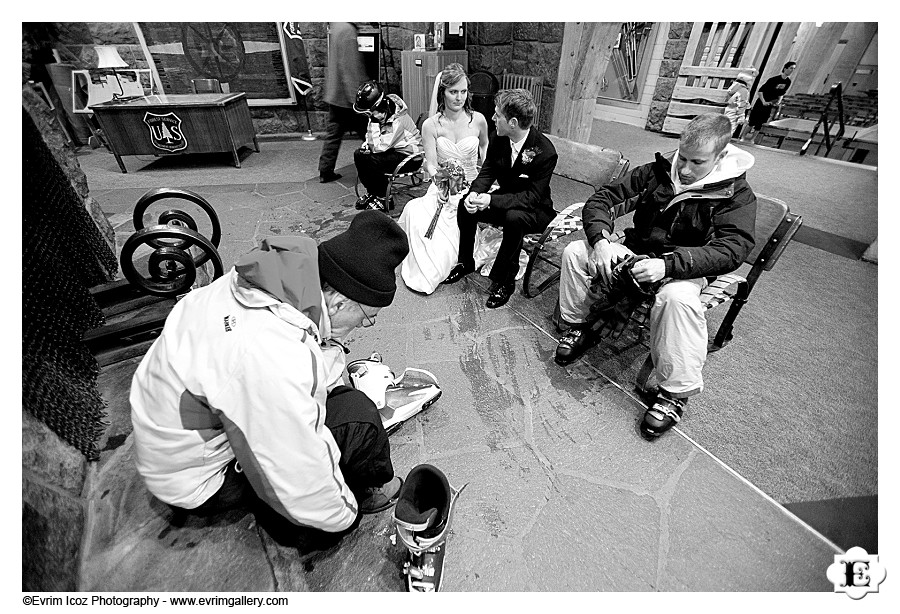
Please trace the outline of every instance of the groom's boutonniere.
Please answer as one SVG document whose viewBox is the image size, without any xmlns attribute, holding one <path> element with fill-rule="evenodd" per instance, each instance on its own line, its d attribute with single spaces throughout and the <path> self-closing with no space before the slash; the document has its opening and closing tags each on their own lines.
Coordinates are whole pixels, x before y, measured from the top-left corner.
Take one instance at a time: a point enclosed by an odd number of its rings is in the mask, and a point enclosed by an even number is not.
<svg viewBox="0 0 900 614">
<path fill-rule="evenodd" d="M 540 151 L 540 148 L 530 148 L 525 150 L 521 154 L 521 159 L 523 164 L 529 164 Z"/>
</svg>

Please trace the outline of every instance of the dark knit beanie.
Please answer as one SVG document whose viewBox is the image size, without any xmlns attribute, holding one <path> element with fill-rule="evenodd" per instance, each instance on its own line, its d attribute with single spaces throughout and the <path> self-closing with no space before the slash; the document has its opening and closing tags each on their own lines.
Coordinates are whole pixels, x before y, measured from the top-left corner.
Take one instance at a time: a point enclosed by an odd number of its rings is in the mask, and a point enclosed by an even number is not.
<svg viewBox="0 0 900 614">
<path fill-rule="evenodd" d="M 391 304 L 396 290 L 395 270 L 409 252 L 408 239 L 401 227 L 382 211 L 366 210 L 357 214 L 346 231 L 320 244 L 318 248 L 319 271 L 321 279 L 343 295 L 364 305 L 375 307 L 385 307 Z"/>
</svg>

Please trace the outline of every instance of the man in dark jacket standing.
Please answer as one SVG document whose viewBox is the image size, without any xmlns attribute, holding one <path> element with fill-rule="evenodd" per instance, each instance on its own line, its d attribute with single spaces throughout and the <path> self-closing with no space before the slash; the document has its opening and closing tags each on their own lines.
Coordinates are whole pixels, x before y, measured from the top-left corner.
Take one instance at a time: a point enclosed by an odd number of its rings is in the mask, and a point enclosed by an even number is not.
<svg viewBox="0 0 900 614">
<path fill-rule="evenodd" d="M 460 231 L 458 263 L 451 271 L 444 283 L 454 283 L 475 270 L 474 251 L 477 222 L 486 222 L 503 228 L 503 238 L 489 276 L 492 281 L 486 306 L 494 309 L 505 304 L 513 294 L 524 236 L 530 233 L 542 232 L 555 217 L 550 191 L 550 182 L 558 157 L 552 143 L 531 124 L 537 108 L 529 91 L 522 89 L 502 90 L 496 94 L 494 120 L 497 132 L 489 144 L 483 166 L 457 210 L 457 220 Z M 499 184 L 499 190 L 488 192 L 495 181 Z"/>
<path fill-rule="evenodd" d="M 356 131 L 361 137 L 365 130 L 366 121 L 352 109 L 358 87 L 367 79 L 362 53 L 358 49 L 358 29 L 356 24 L 347 22 L 332 22 L 329 27 L 328 50 L 328 61 L 326 72 L 324 100 L 329 106 L 328 124 L 318 165 L 321 183 L 327 183 L 342 177 L 334 171 L 341 142 L 345 131 Z"/>
<path fill-rule="evenodd" d="M 558 325 L 567 331 L 558 344 L 555 361 L 563 366 L 575 360 L 594 342 L 604 311 L 597 309 L 614 285 L 613 269 L 617 263 L 633 254 L 650 256 L 632 266 L 633 279 L 643 285 L 661 284 L 650 310 L 650 351 L 660 384 L 657 400 L 647 411 L 641 426 L 642 435 L 651 439 L 667 431 L 680 420 L 687 398 L 703 390 L 702 369 L 706 359 L 707 333 L 705 313 L 698 296 L 709 278 L 738 269 L 753 248 L 757 200 L 744 175 L 754 162 L 752 155 L 729 144 L 731 133 L 729 120 L 722 114 L 704 114 L 691 121 L 682 132 L 678 150 L 665 156 L 657 153 L 655 161 L 633 169 L 621 183 L 601 187 L 585 204 L 582 215 L 587 239 L 567 245 L 562 258 Z M 634 227 L 627 230 L 623 244 L 608 241 L 616 217 L 634 211 Z"/>
</svg>

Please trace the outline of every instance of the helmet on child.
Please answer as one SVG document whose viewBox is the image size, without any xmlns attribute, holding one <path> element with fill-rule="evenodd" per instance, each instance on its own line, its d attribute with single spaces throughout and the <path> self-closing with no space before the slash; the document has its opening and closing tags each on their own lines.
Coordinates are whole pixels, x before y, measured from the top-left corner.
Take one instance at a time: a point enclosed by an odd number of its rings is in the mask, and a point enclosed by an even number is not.
<svg viewBox="0 0 900 614">
<path fill-rule="evenodd" d="M 370 80 L 365 82 L 359 86 L 353 106 L 353 110 L 358 113 L 370 113 L 378 109 L 383 103 L 385 99 L 384 90 L 378 82 Z"/>
</svg>

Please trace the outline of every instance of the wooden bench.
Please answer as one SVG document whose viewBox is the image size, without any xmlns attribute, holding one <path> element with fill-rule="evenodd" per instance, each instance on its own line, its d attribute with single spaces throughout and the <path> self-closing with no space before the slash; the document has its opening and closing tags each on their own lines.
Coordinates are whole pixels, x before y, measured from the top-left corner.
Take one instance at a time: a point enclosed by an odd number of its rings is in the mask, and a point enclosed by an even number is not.
<svg viewBox="0 0 900 614">
<path fill-rule="evenodd" d="M 818 120 L 828 103 L 828 94 L 809 94 L 799 93 L 786 95 L 783 101 L 775 115 L 775 119 L 785 117 Z M 856 96 L 843 96 L 843 104 L 845 125 L 868 127 L 877 122 L 877 100 L 868 97 Z"/>
<path fill-rule="evenodd" d="M 594 145 L 575 142 L 561 137 L 547 134 L 547 138 L 553 143 L 558 155 L 558 159 L 554 174 L 590 186 L 595 189 L 607 184 L 613 183 L 623 177 L 629 166 L 629 161 L 618 151 Z M 543 233 L 525 236 L 525 246 L 530 254 L 523 278 L 522 292 L 527 298 L 532 298 L 540 294 L 559 279 L 560 257 L 555 253 L 549 257 L 545 253 L 550 244 L 583 228 L 581 216 L 582 201 L 567 206 L 557 214 Z M 539 281 L 535 279 L 535 267 L 538 262 L 545 263 L 556 269 L 549 276 Z"/>
<path fill-rule="evenodd" d="M 707 349 L 713 353 L 724 347 L 733 337 L 733 328 L 738 315 L 746 303 L 761 274 L 772 269 L 802 224 L 802 216 L 791 213 L 787 204 L 781 200 L 757 194 L 757 213 L 754 248 L 744 262 L 751 267 L 745 278 L 736 272 L 720 275 L 701 292 L 700 299 L 705 312 L 730 302 L 730 306 Z M 655 369 L 652 359 L 652 353 L 648 353 L 635 379 L 638 389 L 649 394 L 656 394 L 654 381 Z M 638 327 L 640 341 L 647 345 L 646 335 L 649 331 L 649 316 L 651 300 L 637 307 L 628 323 Z M 623 232 L 613 234 L 618 241 L 625 236 Z M 613 336 L 618 336 L 626 326 L 613 332 Z"/>
<path fill-rule="evenodd" d="M 736 68 L 705 66 L 682 66 L 673 89 L 662 132 L 680 134 L 686 125 L 696 116 L 706 113 L 723 113 L 730 95 L 728 89 L 740 73 L 756 74 L 756 70 L 748 67 Z"/>
<path fill-rule="evenodd" d="M 743 262 L 751 266 L 745 277 L 736 272 L 720 275 L 702 291 L 700 297 L 704 310 L 708 311 L 729 302 L 730 306 L 719 327 L 710 346 L 710 351 L 721 349 L 733 338 L 734 323 L 763 272 L 771 270 L 775 265 L 802 224 L 802 216 L 790 212 L 788 205 L 781 200 L 757 194 L 757 212 L 755 230 L 755 247 Z M 651 300 L 637 307 L 630 320 L 644 332 L 649 330 L 649 315 Z M 625 233 L 620 231 L 613 234 L 611 240 L 622 241 Z M 647 370 L 646 376 L 652 368 L 649 356 L 642 370 Z M 623 328 L 613 332 L 616 336 L 622 332 Z"/>
</svg>

